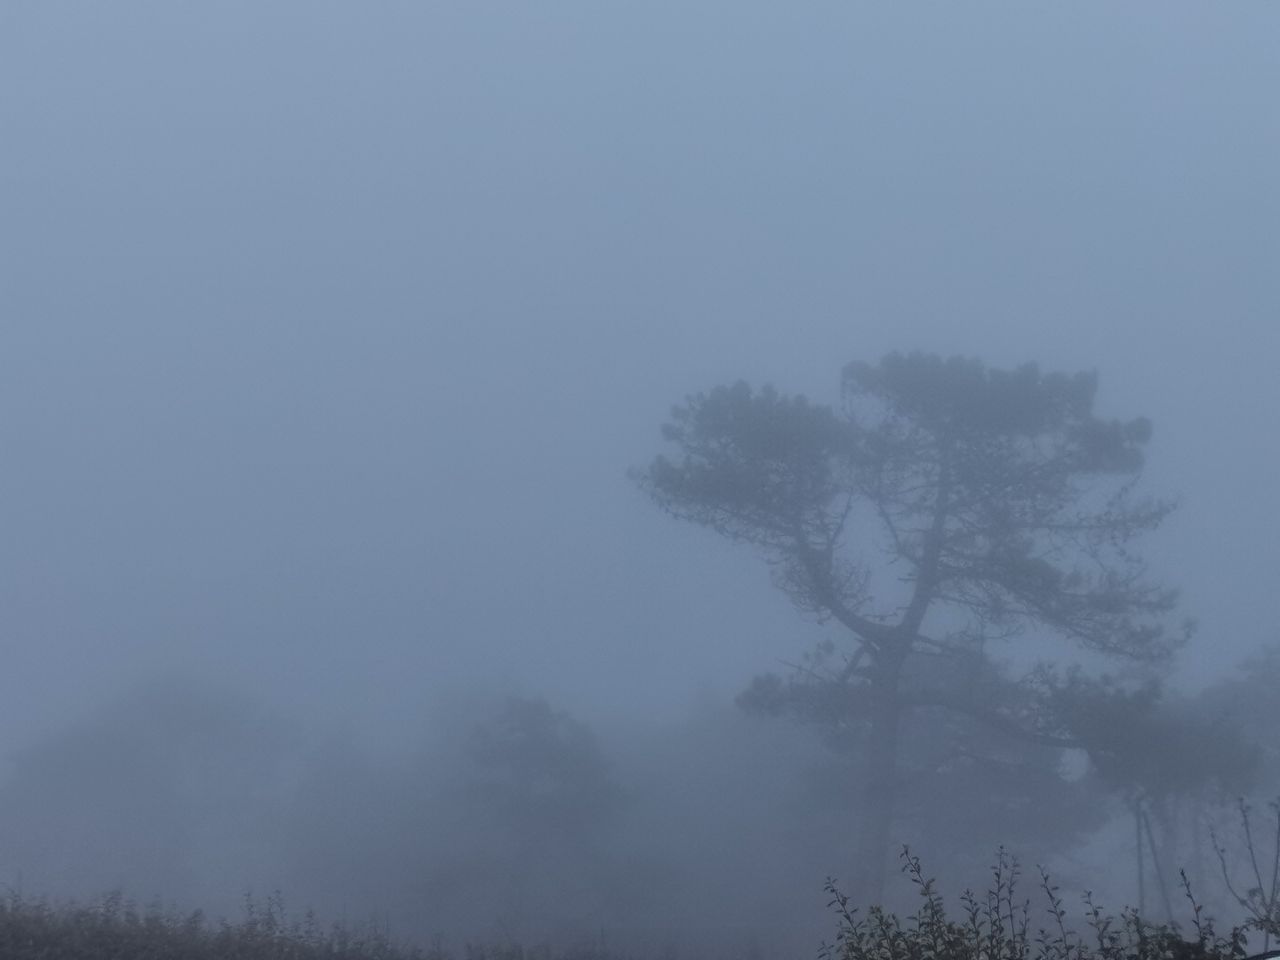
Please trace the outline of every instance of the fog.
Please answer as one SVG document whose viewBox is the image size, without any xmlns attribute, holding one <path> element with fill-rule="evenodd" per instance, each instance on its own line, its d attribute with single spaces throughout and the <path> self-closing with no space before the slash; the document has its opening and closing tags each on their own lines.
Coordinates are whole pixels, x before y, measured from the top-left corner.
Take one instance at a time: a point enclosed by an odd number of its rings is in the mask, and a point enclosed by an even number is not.
<svg viewBox="0 0 1280 960">
<path fill-rule="evenodd" d="M 1275 358 L 1280 350 L 1280 129 L 1275 5 L 598 3 L 6 3 L 0 4 L 0 707 L 0 882 L 53 896 L 91 897 L 111 888 L 233 914 L 247 889 L 349 921 L 375 916 L 404 937 L 604 939 L 651 952 L 711 942 L 806 954 L 828 931 L 823 879 L 856 875 L 848 767 L 813 728 L 736 705 L 753 680 L 847 637 L 794 609 L 757 551 L 664 515 L 629 474 L 666 451 L 660 428 L 684 397 L 741 379 L 839 407 L 843 365 L 916 350 L 1098 376 L 1098 415 L 1154 422 L 1141 488 L 1179 506 L 1140 549 L 1199 629 L 1164 675 L 1169 692 L 1194 705 L 1228 702 L 1242 663 L 1278 640 L 1271 607 L 1280 554 Z M 1133 898 L 1131 850 L 1109 856 L 1124 804 L 1104 814 L 1033 821 L 943 827 L 931 807 L 898 835 L 957 884 L 974 876 L 997 843 L 1059 865 L 1068 881 Z M 1030 637 L 993 656 L 1099 667 L 1077 650 Z M 511 759 L 545 748 L 555 773 L 551 799 L 521 794 L 543 775 Z M 1265 749 L 1273 733 L 1254 713 L 1249 733 Z"/>
</svg>

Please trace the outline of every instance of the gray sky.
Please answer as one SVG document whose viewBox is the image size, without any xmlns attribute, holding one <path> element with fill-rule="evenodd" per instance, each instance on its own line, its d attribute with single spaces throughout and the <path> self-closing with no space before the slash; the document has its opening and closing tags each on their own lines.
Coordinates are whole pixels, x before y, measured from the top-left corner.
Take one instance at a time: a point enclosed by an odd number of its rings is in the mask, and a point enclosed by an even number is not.
<svg viewBox="0 0 1280 960">
<path fill-rule="evenodd" d="M 741 377 L 834 400 L 842 363 L 912 348 L 1101 374 L 1103 412 L 1156 420 L 1150 489 L 1180 495 L 1184 505 L 1151 549 L 1203 626 L 1187 662 L 1213 669 L 1276 635 L 1272 607 L 1280 555 L 1280 515 L 1274 508 L 1280 288 L 1280 5 L 1256 3 L 636 3 L 0 2 L 0 644 L 0 746 L 13 746 L 149 672 L 190 671 L 228 678 L 289 705 L 386 731 L 408 721 L 436 691 L 486 682 L 550 694 L 587 715 L 664 713 L 707 691 L 726 697 L 810 638 L 754 558 L 662 518 L 624 478 L 658 449 L 658 425 L 683 394 Z"/>
</svg>

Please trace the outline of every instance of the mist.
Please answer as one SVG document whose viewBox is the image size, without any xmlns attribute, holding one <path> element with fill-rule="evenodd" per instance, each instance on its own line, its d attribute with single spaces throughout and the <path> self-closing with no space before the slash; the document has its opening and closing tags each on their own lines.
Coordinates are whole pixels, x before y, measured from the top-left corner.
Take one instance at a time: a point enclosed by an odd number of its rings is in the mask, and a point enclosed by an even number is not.
<svg viewBox="0 0 1280 960">
<path fill-rule="evenodd" d="M 849 652 L 849 637 L 793 605 L 758 551 L 662 513 L 635 476 L 670 447 L 660 431 L 676 404 L 739 379 L 840 409 L 844 365 L 915 352 L 1097 377 L 1098 416 L 1153 421 L 1140 488 L 1178 508 L 1140 543 L 1151 577 L 1180 591 L 1176 614 L 1198 624 L 1176 657 L 1148 675 L 1031 634 L 989 654 L 1014 673 L 1044 662 L 1161 686 L 1160 709 L 1236 728 L 1257 765 L 1248 792 L 1265 800 L 1280 781 L 1266 651 L 1279 641 L 1269 608 L 1280 557 L 1273 359 L 1280 353 L 1280 139 L 1276 7 L 1188 4 L 643 4 L 40 3 L 12 0 L 0 6 L 0 565 L 0 884 L 54 897 L 91 898 L 111 890 L 234 915 L 249 890 L 334 920 L 377 918 L 398 936 L 606 942 L 643 953 L 719 947 L 807 955 L 829 931 L 825 878 L 857 878 L 858 743 L 750 699 L 758 678 Z M 1090 800 L 1091 760 L 1045 750 L 1029 809 L 984 822 L 976 784 L 942 805 L 928 779 L 911 785 L 894 829 L 950 887 L 980 882 L 999 843 L 1121 903 L 1135 895 L 1126 799 Z M 928 724 L 902 735 L 920 759 L 941 742 Z M 913 896 L 896 871 L 885 896 Z"/>
</svg>

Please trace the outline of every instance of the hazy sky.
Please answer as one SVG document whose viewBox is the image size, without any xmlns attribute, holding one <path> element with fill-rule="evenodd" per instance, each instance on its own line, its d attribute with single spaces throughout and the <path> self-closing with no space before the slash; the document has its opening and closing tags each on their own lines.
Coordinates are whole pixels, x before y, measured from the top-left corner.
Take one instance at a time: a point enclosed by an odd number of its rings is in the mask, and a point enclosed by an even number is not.
<svg viewBox="0 0 1280 960">
<path fill-rule="evenodd" d="M 1277 634 L 1273 612 L 1280 539 L 1275 503 L 1280 295 L 1280 4 L 1135 3 L 415 2 L 0 2 L 0 747 L 8 748 L 145 675 L 184 670 L 226 678 L 284 704 L 383 730 L 404 723 L 439 691 L 482 682 L 548 694 L 588 717 L 668 712 L 703 692 L 726 697 L 811 638 L 752 556 L 660 516 L 624 476 L 659 449 L 658 425 L 683 394 L 741 377 L 834 400 L 842 363 L 913 348 L 1100 372 L 1102 412 L 1155 419 L 1149 489 L 1180 495 L 1184 505 L 1151 549 L 1203 626 L 1188 663 L 1224 663 Z"/>
</svg>

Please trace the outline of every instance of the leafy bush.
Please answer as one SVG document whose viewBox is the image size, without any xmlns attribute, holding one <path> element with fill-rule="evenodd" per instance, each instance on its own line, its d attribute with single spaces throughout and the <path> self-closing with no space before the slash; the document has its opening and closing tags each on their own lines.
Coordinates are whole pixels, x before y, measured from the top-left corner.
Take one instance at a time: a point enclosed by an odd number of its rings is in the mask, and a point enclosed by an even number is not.
<svg viewBox="0 0 1280 960">
<path fill-rule="evenodd" d="M 918 858 L 903 850 L 903 869 L 915 885 L 923 901 L 915 913 L 904 918 L 875 905 L 862 916 L 832 880 L 826 886 L 840 923 L 836 943 L 822 947 L 822 960 L 1240 960 L 1246 953 L 1247 929 L 1239 926 L 1220 936 L 1211 919 L 1204 915 L 1184 879 L 1195 936 L 1188 940 L 1176 926 L 1147 924 L 1132 908 L 1116 916 L 1107 914 L 1085 893 L 1082 923 L 1070 919 L 1057 890 L 1046 873 L 1040 873 L 1041 908 L 1033 909 L 1031 898 L 1021 897 L 1019 864 L 1001 849 L 993 866 L 991 887 L 982 895 L 967 891 L 961 896 L 961 919 L 949 918 L 932 879 L 926 877 Z"/>
</svg>

